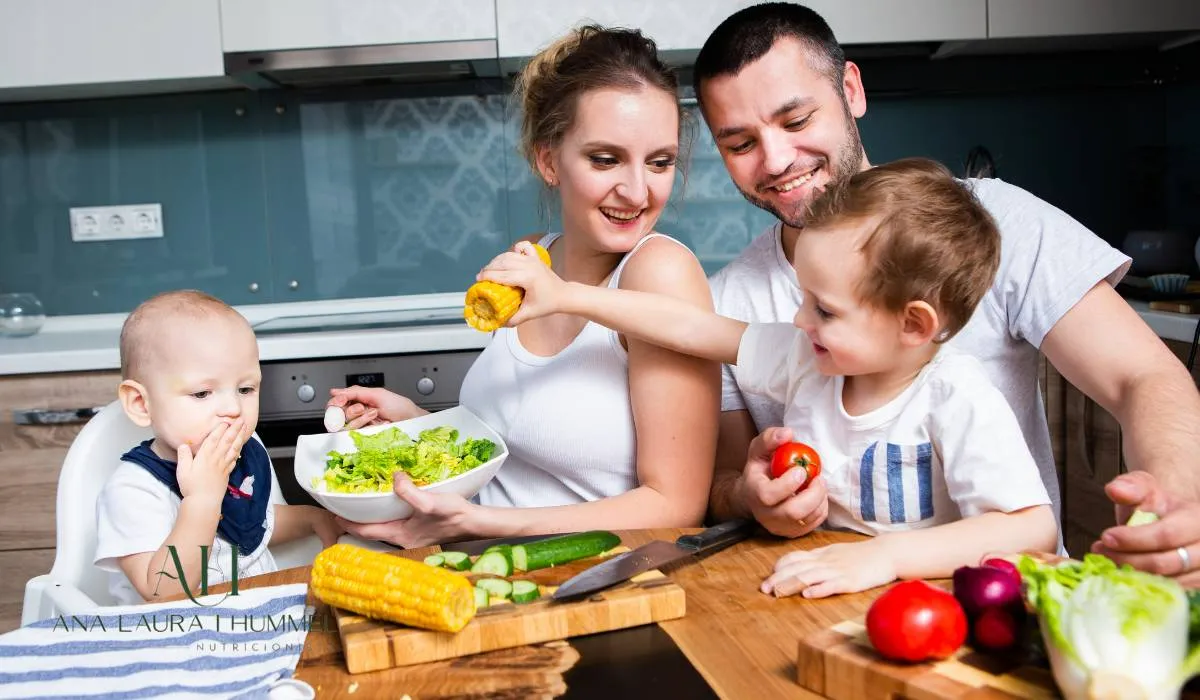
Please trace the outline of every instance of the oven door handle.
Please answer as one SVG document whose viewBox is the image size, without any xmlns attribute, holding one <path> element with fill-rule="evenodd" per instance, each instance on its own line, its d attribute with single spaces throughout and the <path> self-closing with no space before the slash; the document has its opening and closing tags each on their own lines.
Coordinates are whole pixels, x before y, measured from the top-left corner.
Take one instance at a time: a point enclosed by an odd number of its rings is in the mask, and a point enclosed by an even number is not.
<svg viewBox="0 0 1200 700">
<path fill-rule="evenodd" d="M 290 446 L 283 446 L 267 447 L 266 451 L 268 455 L 272 460 L 279 459 L 291 459 L 295 457 L 296 451 L 296 447 L 292 445 Z"/>
</svg>

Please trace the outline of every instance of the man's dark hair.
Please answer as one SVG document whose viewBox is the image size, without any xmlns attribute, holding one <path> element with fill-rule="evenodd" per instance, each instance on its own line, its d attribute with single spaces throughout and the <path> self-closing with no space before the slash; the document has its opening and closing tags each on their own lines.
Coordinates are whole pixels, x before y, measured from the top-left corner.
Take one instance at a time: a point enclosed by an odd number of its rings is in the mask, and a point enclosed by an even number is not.
<svg viewBox="0 0 1200 700">
<path fill-rule="evenodd" d="M 764 56 L 779 39 L 792 38 L 804 44 L 814 68 L 826 74 L 836 85 L 840 85 L 844 74 L 845 54 L 825 20 L 816 12 L 802 5 L 784 2 L 769 2 L 748 7 L 735 13 L 722 22 L 706 40 L 695 61 L 693 72 L 693 85 L 697 100 L 701 101 L 701 85 L 705 80 L 722 75 L 737 75 L 745 66 Z"/>
</svg>

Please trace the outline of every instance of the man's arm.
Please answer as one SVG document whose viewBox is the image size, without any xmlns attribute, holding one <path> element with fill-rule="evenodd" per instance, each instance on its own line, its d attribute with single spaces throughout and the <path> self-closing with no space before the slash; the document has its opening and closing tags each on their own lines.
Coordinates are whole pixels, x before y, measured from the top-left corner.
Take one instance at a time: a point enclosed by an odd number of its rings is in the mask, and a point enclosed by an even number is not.
<svg viewBox="0 0 1200 700">
<path fill-rule="evenodd" d="M 711 517 L 716 521 L 749 516 L 750 511 L 741 493 L 741 483 L 749 446 L 758 433 L 749 412 L 743 409 L 720 412 L 714 476 L 710 494 L 709 504 Z"/>
<path fill-rule="evenodd" d="M 1106 281 L 1096 285 L 1052 327 L 1040 348 L 1057 370 L 1070 382 L 1116 417 L 1122 428 L 1125 458 L 1130 470 L 1144 470 L 1154 475 L 1165 490 L 1193 500 L 1200 499 L 1200 396 L 1186 368 Z"/>
</svg>

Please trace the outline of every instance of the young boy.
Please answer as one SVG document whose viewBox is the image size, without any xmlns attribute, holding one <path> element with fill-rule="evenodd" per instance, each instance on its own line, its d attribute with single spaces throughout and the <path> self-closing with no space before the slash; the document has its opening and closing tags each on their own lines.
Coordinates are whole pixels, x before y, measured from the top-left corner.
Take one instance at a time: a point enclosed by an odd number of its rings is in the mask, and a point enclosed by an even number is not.
<svg viewBox="0 0 1200 700">
<path fill-rule="evenodd" d="M 784 422 L 795 438 L 816 448 L 828 494 L 827 526 L 874 535 L 870 540 L 786 554 L 763 585 L 764 593 L 818 597 L 862 590 L 900 579 L 950 576 L 959 565 L 976 564 L 985 553 L 1056 549 L 1057 527 L 1039 472 L 1009 405 L 986 377 L 978 361 L 943 345 L 968 322 L 1000 264 L 999 234 L 991 218 L 968 189 L 939 164 L 923 159 L 908 159 L 863 171 L 819 198 L 795 247 L 794 266 L 804 301 L 792 324 L 745 324 L 661 296 L 567 284 L 529 254 L 503 253 L 479 277 L 526 289 L 525 299 L 510 325 L 551 313 L 571 313 L 676 351 L 736 365 L 744 384 L 787 405 Z"/>
<path fill-rule="evenodd" d="M 235 563 L 242 578 L 277 569 L 268 547 L 316 533 L 327 547 L 343 532 L 329 512 L 311 506 L 270 505 L 274 474 L 266 449 L 254 434 L 258 418 L 260 373 L 256 337 L 244 317 L 218 299 L 198 291 L 176 291 L 157 295 L 137 307 L 124 322 L 120 340 L 122 379 L 118 393 L 125 412 L 136 425 L 151 428 L 155 436 L 128 451 L 98 497 L 96 566 L 111 572 L 110 591 L 121 604 L 155 600 L 182 591 L 177 567 L 168 547 L 173 546 L 191 591 L 200 591 L 202 546 L 208 547 L 208 584 L 231 580 Z"/>
</svg>

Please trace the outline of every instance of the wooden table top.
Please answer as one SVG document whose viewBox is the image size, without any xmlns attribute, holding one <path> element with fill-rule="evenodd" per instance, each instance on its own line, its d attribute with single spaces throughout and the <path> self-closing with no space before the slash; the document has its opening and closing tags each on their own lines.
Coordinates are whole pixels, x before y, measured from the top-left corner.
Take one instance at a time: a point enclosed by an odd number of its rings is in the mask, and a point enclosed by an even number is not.
<svg viewBox="0 0 1200 700">
<path fill-rule="evenodd" d="M 738 544 L 700 560 L 673 567 L 666 573 L 687 591 L 687 616 L 659 624 L 722 699 L 818 698 L 796 684 L 796 658 L 800 636 L 817 632 L 841 621 L 862 615 L 882 589 L 812 601 L 797 597 L 778 599 L 762 594 L 757 588 L 784 552 L 862 539 L 859 535 L 818 531 L 798 540 L 784 540 L 763 535 Z M 310 596 L 316 612 L 314 628 L 309 632 L 296 675 L 318 689 L 318 698 L 428 697 L 449 697 L 469 691 L 473 697 L 553 697 L 565 691 L 561 674 L 579 659 L 575 649 L 562 642 L 502 651 L 422 665 L 354 675 L 346 673 L 336 626 L 326 607 Z M 309 567 L 299 567 L 241 580 L 242 588 L 309 581 Z M 617 532 L 626 546 L 635 547 L 656 539 L 671 540 L 693 530 L 663 529 Z M 419 559 L 439 548 L 411 549 L 401 554 Z"/>
</svg>

